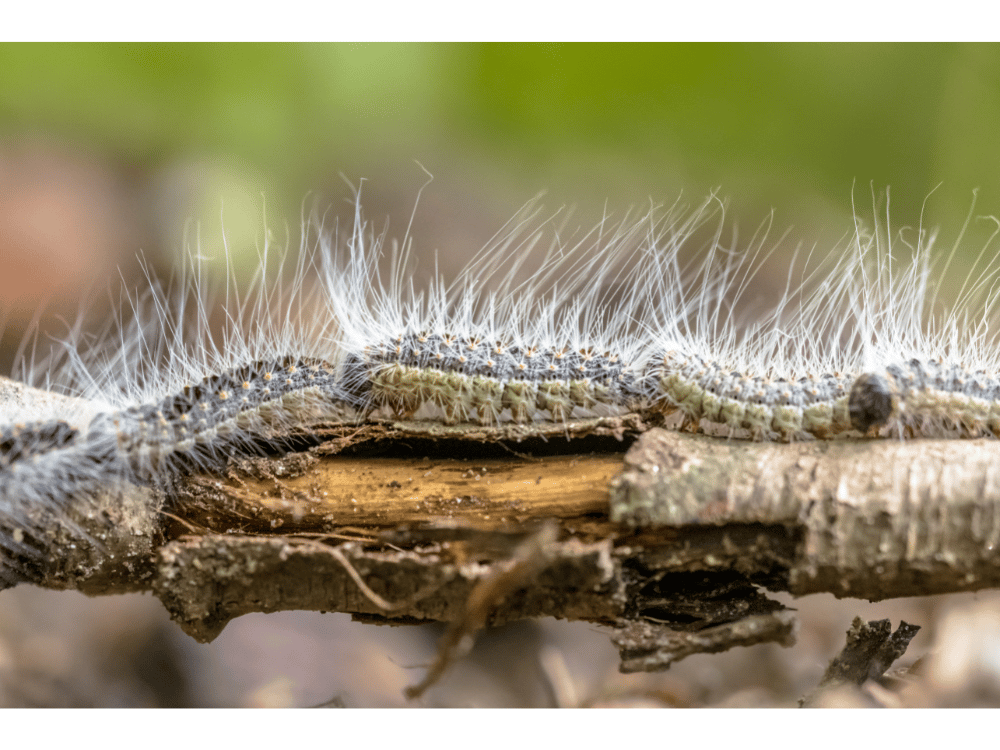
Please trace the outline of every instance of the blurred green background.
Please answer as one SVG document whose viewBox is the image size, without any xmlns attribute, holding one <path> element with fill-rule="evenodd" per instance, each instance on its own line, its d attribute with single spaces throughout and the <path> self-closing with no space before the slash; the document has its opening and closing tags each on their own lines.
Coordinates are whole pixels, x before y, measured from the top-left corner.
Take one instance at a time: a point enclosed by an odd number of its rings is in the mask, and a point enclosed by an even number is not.
<svg viewBox="0 0 1000 750">
<path fill-rule="evenodd" d="M 548 205 L 575 204 L 582 225 L 608 211 L 674 200 L 682 190 L 693 201 L 717 187 L 748 234 L 774 208 L 776 236 L 790 226 L 793 240 L 822 247 L 851 231 L 852 198 L 869 214 L 875 193 L 890 185 L 894 223 L 916 224 L 926 195 L 943 182 L 927 208 L 926 221 L 957 232 L 979 187 L 978 213 L 999 212 L 1000 47 L 992 45 L 916 44 L 237 44 L 5 44 L 0 47 L 0 246 L 8 271 L 0 287 L 9 308 L 31 312 L 40 298 L 71 299 L 91 276 L 128 263 L 140 249 L 159 266 L 199 235 L 204 248 L 217 244 L 222 225 L 231 249 L 259 243 L 264 223 L 294 236 L 303 204 L 313 199 L 342 211 L 350 194 L 340 175 L 355 184 L 365 178 L 366 208 L 377 223 L 392 217 L 390 234 L 402 235 L 424 176 L 415 159 L 436 176 L 421 200 L 414 227 L 417 251 L 472 255 L 525 200 L 546 189 Z M 28 281 L 13 281 L 19 268 Z"/>
</svg>

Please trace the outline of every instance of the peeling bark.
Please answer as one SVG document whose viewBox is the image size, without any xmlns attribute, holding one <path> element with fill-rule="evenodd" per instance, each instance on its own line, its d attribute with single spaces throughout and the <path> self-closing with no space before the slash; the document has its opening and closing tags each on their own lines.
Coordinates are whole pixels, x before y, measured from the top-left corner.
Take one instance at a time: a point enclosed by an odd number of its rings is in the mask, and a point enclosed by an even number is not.
<svg viewBox="0 0 1000 750">
<path fill-rule="evenodd" d="M 1000 582 L 1000 445 L 996 440 L 837 441 L 783 445 L 738 443 L 652 431 L 639 440 L 626 457 L 627 470 L 612 482 L 611 519 L 633 528 L 667 528 L 763 524 L 783 526 L 798 539 L 794 557 L 779 574 L 782 588 L 796 595 L 820 592 L 872 600 L 996 587 Z"/>
</svg>

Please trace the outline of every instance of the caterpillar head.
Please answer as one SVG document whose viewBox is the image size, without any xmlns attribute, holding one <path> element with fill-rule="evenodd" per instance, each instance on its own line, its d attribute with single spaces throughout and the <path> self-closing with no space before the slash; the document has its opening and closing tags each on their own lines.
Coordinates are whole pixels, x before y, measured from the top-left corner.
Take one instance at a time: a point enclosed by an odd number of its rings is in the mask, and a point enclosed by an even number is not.
<svg viewBox="0 0 1000 750">
<path fill-rule="evenodd" d="M 852 427 L 863 434 L 873 434 L 886 425 L 897 408 L 898 398 L 895 390 L 886 375 L 875 373 L 866 373 L 857 378 L 850 392 L 848 406 Z"/>
</svg>

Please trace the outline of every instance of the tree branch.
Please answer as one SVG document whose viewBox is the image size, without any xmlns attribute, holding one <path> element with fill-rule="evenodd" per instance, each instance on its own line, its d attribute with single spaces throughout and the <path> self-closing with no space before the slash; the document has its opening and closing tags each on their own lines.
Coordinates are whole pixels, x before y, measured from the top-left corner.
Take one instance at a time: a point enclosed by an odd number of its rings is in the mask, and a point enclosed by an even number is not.
<svg viewBox="0 0 1000 750">
<path fill-rule="evenodd" d="M 298 609 L 347 612 L 364 621 L 398 624 L 435 621 L 454 622 L 447 653 L 477 627 L 528 617 L 551 616 L 610 625 L 626 671 L 660 669 L 689 654 L 772 640 L 788 645 L 795 637 L 791 613 L 761 592 L 761 587 L 801 595 L 821 591 L 870 599 L 975 590 L 1000 584 L 1000 444 L 996 441 L 853 441 L 759 444 L 653 429 L 645 430 L 623 457 L 620 441 L 647 428 L 637 416 L 542 427 L 433 426 L 419 423 L 370 423 L 359 426 L 315 426 L 305 434 L 279 437 L 306 449 L 284 455 L 236 461 L 223 474 L 184 477 L 159 500 L 150 489 L 127 486 L 82 499 L 73 512 L 100 544 L 86 543 L 57 523 L 41 542 L 52 552 L 37 572 L 36 584 L 100 594 L 151 589 L 185 631 L 202 642 L 213 639 L 231 619 L 246 613 Z M 569 449 L 596 452 L 559 455 Z"/>
</svg>

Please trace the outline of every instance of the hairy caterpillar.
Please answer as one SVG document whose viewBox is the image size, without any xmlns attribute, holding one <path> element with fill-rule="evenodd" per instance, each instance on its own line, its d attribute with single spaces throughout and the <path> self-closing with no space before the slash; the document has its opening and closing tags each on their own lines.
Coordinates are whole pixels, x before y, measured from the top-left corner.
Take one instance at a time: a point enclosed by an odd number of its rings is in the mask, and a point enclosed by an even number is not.
<svg viewBox="0 0 1000 750">
<path fill-rule="evenodd" d="M 196 256 L 171 292 L 152 279 L 148 290 L 129 298 L 135 315 L 91 342 L 76 331 L 54 354 L 24 367 L 26 381 L 75 397 L 73 410 L 5 415 L 0 421 L 0 582 L 15 582 L 39 550 L 31 545 L 41 526 L 65 517 L 64 508 L 121 483 L 162 484 L 188 468 L 215 468 L 291 427 L 389 417 L 492 424 L 543 421 L 562 423 L 585 416 L 637 413 L 654 422 L 673 419 L 681 428 L 760 440 L 791 440 L 869 434 L 908 436 L 1000 435 L 1000 395 L 988 315 L 997 294 L 993 262 L 962 290 L 953 308 L 940 312 L 931 251 L 933 235 L 918 227 L 910 241 L 911 258 L 897 259 L 887 223 L 868 232 L 859 224 L 840 251 L 794 264 L 779 300 L 751 319 L 746 317 L 750 282 L 768 255 L 766 225 L 743 250 L 724 243 L 721 203 L 713 195 L 692 210 L 680 203 L 638 219 L 606 220 L 589 233 L 566 239 L 558 229 L 544 254 L 534 250 L 541 237 L 537 206 L 531 203 L 498 233 L 453 282 L 436 272 L 425 289 L 414 283 L 408 237 L 392 249 L 390 272 L 380 270 L 385 238 L 364 222 L 359 199 L 348 231 L 325 231 L 320 221 L 307 224 L 296 260 L 263 248 L 258 272 L 246 290 L 230 284 L 217 305 Z M 217 309 L 224 315 L 221 333 L 211 326 Z M 280 272 L 292 263 L 289 282 Z"/>
</svg>

